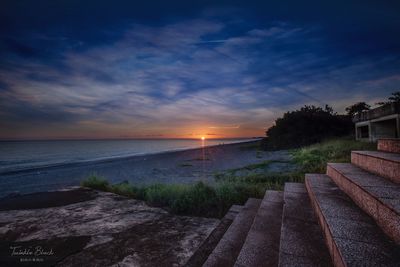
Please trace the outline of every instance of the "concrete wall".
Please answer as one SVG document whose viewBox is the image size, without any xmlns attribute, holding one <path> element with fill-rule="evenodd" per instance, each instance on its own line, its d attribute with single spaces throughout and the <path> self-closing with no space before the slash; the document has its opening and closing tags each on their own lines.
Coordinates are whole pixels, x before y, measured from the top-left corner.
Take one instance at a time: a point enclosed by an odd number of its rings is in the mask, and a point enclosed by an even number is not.
<svg viewBox="0 0 400 267">
<path fill-rule="evenodd" d="M 366 121 L 358 122 L 355 125 L 356 135 L 356 139 L 359 140 L 369 141 L 373 142 L 380 138 L 400 138 L 400 114 L 393 114 L 391 115 L 376 119 Z"/>
</svg>

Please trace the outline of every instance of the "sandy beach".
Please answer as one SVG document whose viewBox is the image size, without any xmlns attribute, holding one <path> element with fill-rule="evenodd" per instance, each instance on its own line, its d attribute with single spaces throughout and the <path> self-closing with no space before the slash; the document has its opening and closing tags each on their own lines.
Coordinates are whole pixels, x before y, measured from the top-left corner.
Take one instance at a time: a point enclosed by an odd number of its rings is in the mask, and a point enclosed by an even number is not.
<svg viewBox="0 0 400 267">
<path fill-rule="evenodd" d="M 255 147 L 251 148 L 252 142 L 221 145 L 188 150 L 162 153 L 150 155 L 137 156 L 93 162 L 69 164 L 0 174 L 0 197 L 15 193 L 21 194 L 61 189 L 66 187 L 79 185 L 80 181 L 93 174 L 104 177 L 113 183 L 128 181 L 134 184 L 173 183 L 191 183 L 199 181 L 213 182 L 215 173 L 269 160 L 284 161 L 290 159 L 287 151 L 266 152 L 257 151 Z"/>
</svg>

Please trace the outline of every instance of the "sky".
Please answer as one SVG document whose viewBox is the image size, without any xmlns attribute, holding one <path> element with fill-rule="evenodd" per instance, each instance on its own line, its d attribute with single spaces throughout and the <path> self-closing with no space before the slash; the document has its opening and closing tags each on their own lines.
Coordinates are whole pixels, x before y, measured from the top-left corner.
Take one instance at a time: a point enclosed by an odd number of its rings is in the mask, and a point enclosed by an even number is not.
<svg viewBox="0 0 400 267">
<path fill-rule="evenodd" d="M 158 138 L 219 138 L 264 136 L 267 128 L 286 111 L 297 109 L 304 105 L 330 105 L 342 114 L 347 106 L 360 101 L 365 101 L 372 105 L 400 89 L 400 1 L 251 1 L 172 1 L 95 1 L 55 0 L 27 1 L 3 0 L 0 4 L 0 139 Z"/>
</svg>

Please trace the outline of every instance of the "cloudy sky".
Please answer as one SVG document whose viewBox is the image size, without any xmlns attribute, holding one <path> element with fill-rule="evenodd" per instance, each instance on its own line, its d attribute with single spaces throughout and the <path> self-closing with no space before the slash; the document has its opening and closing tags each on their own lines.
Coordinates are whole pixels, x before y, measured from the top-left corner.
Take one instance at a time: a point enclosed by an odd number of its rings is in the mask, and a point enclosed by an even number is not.
<svg viewBox="0 0 400 267">
<path fill-rule="evenodd" d="M 344 112 L 345 107 L 358 101 L 377 102 L 400 88 L 400 1 L 273 1 L 170 1 L 65 1 L 61 0 L 17 1 L 0 1 L 0 139 L 95 138 L 137 138 L 198 137 L 204 135 L 210 138 L 262 136 L 275 119 L 286 111 L 298 108 L 306 104 L 321 105 L 330 104 L 337 112 Z"/>
</svg>

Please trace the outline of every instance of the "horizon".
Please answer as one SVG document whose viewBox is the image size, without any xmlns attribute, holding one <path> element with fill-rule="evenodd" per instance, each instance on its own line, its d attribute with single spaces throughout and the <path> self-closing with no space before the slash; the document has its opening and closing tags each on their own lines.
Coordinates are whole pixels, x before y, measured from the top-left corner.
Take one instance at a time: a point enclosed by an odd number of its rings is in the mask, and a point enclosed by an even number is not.
<svg viewBox="0 0 400 267">
<path fill-rule="evenodd" d="M 362 100 L 372 105 L 385 99 L 400 88 L 400 11 L 400 2 L 392 1 L 381 2 L 365 1 L 361 4 L 338 1 L 329 2 L 288 0 L 278 3 L 226 1 L 158 1 L 142 2 L 117 0 L 110 4 L 105 1 L 61 1 L 56 4 L 48 0 L 37 3 L 6 0 L 0 4 L 0 140 L 84 140 L 165 139 L 197 139 L 204 135 L 207 139 L 248 138 L 265 136 L 265 132 L 284 112 L 298 109 L 304 105 L 331 106 L 337 113 L 344 113 L 346 107 Z"/>
<path fill-rule="evenodd" d="M 44 139 L 0 139 L 0 142 L 26 141 L 118 141 L 141 140 L 196 140 L 200 141 L 215 140 L 249 140 L 265 138 L 263 136 L 255 137 L 257 136 L 251 137 L 235 137 L 221 138 L 205 137 L 203 140 L 201 136 L 200 137 L 184 138 L 175 138 L 171 137 L 161 138 L 144 138 L 146 137 L 140 138 L 135 137 L 129 138 L 99 138 L 95 139 L 95 138 L 91 139 L 85 138 L 64 138 L 50 139 L 52 138 Z"/>
</svg>

